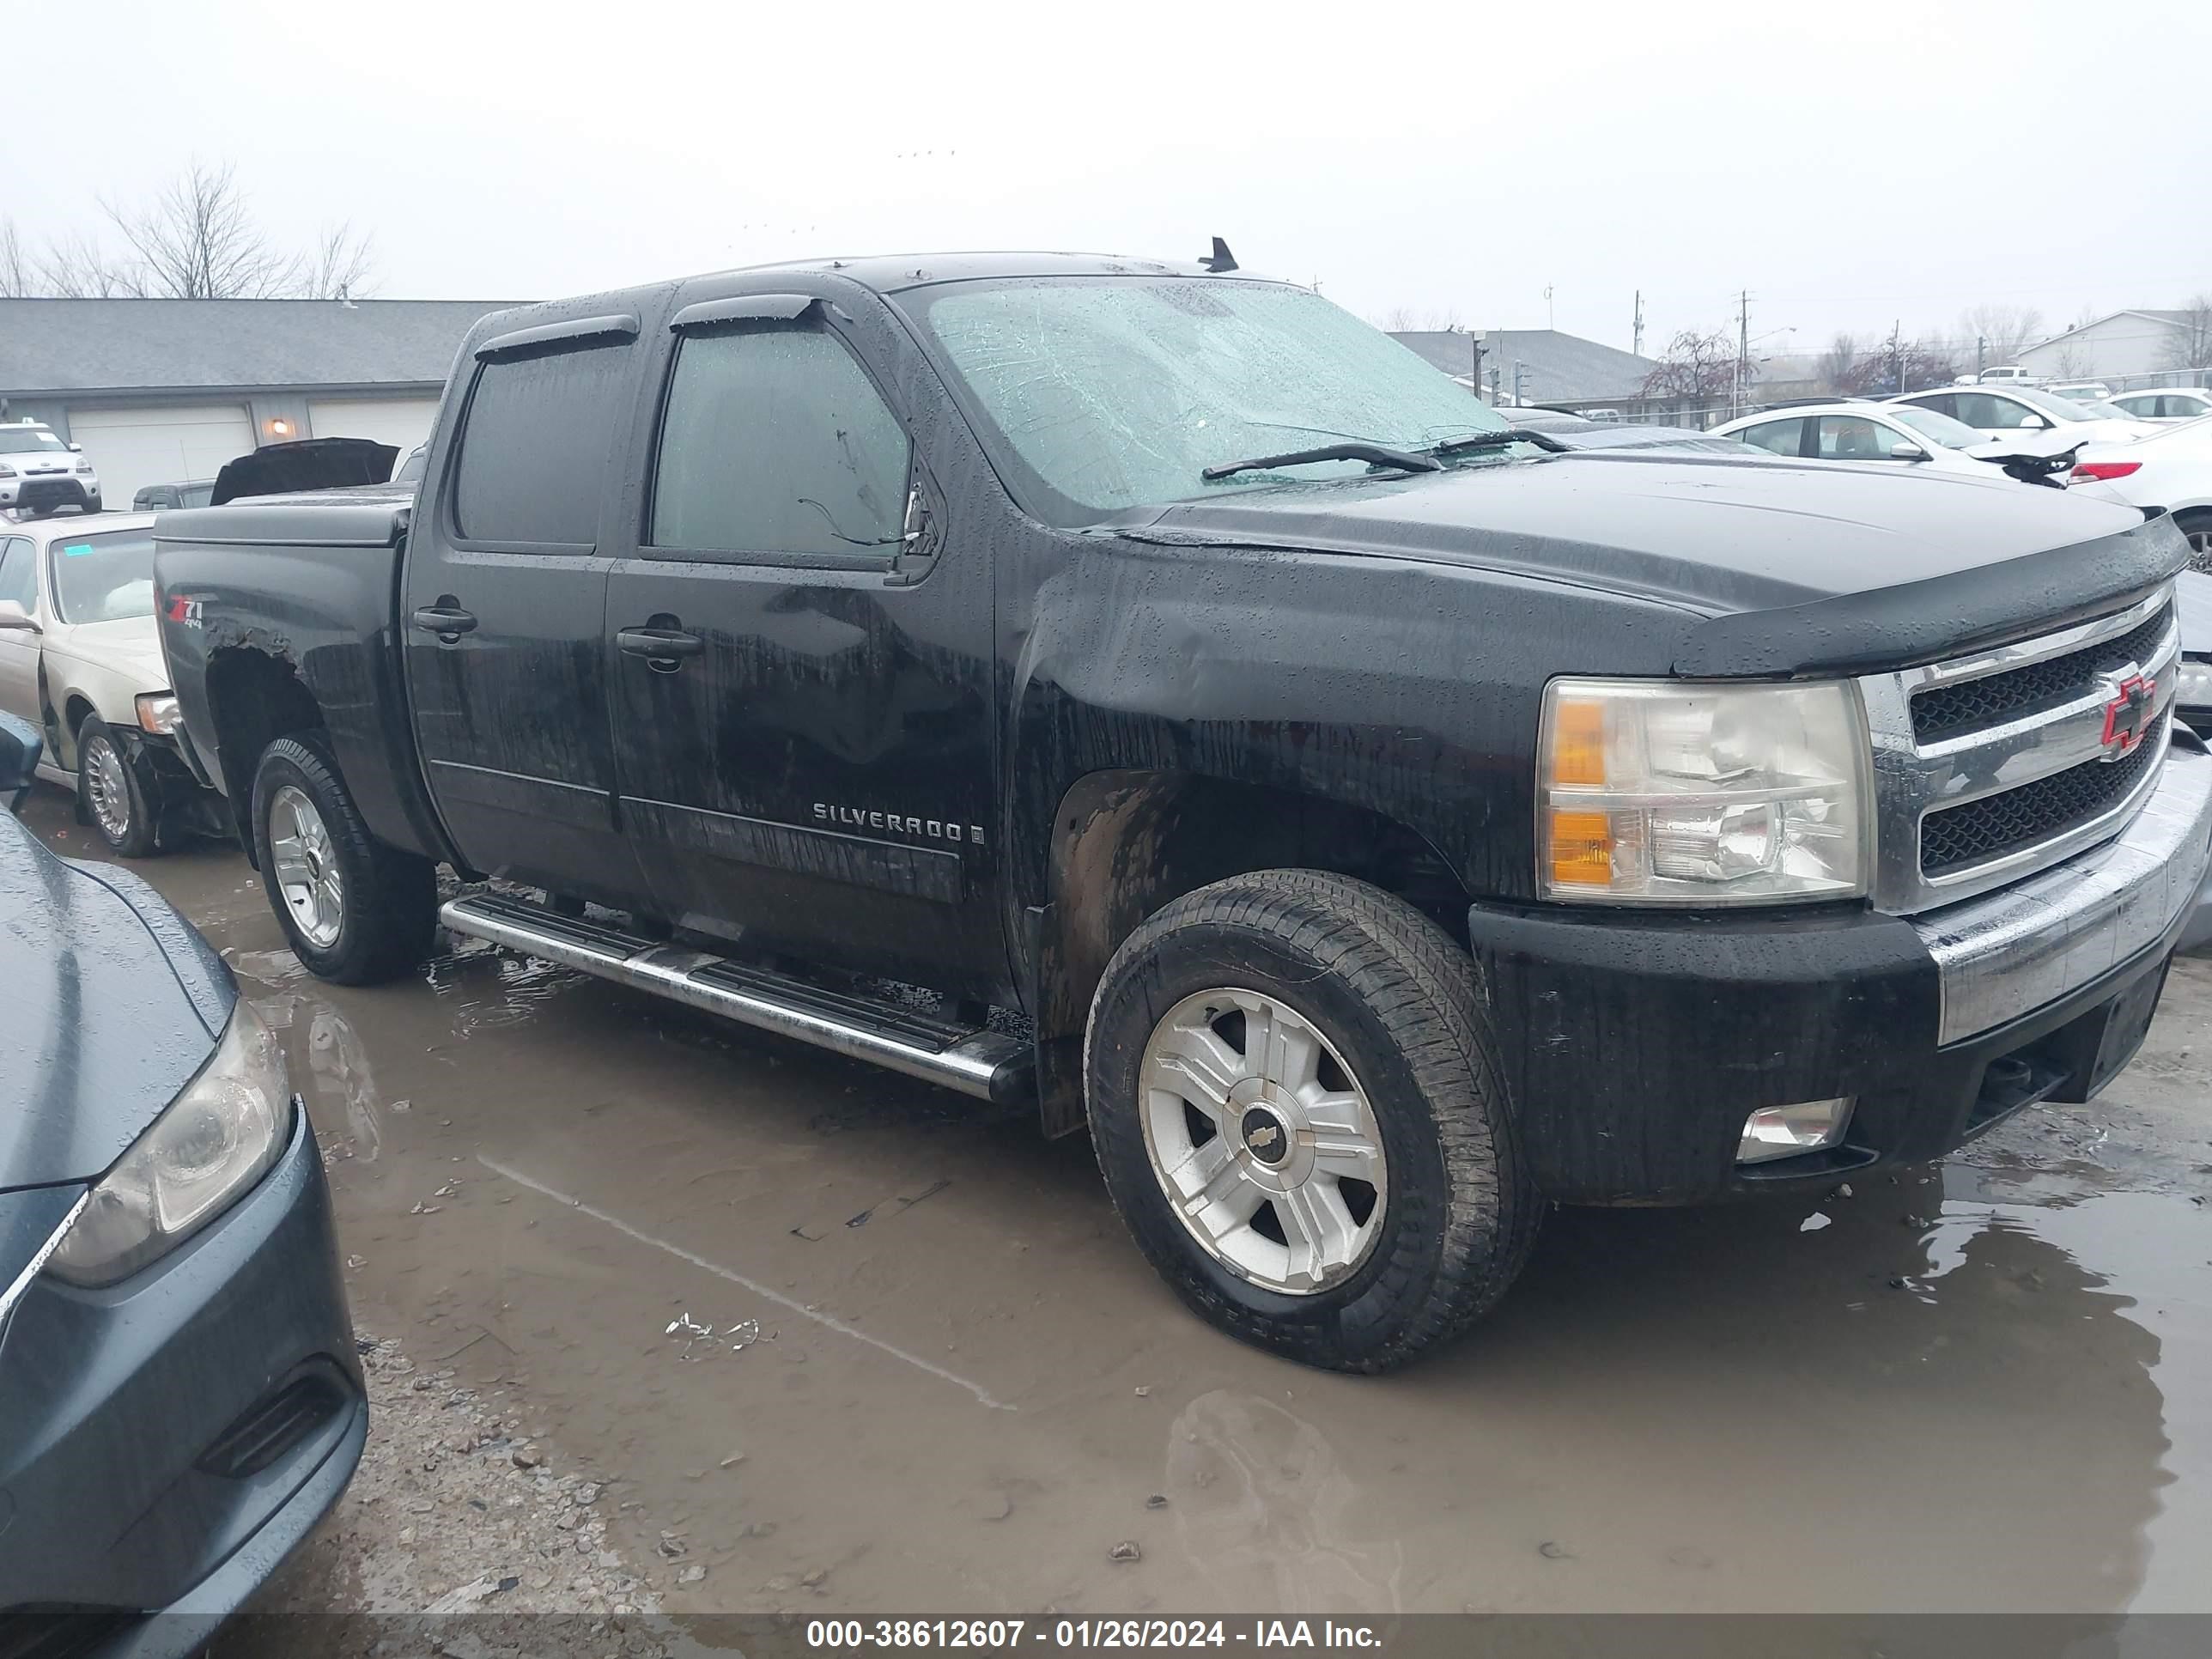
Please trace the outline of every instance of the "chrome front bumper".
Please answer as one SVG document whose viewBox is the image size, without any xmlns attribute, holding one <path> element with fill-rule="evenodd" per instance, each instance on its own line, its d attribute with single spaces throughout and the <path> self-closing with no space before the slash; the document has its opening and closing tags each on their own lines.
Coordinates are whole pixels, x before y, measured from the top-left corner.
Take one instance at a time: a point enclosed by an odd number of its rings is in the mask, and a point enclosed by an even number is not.
<svg viewBox="0 0 2212 1659">
<path fill-rule="evenodd" d="M 1915 919 L 1913 924 L 1939 969 L 1942 1000 L 1938 1041 L 1944 1046 L 1972 1037 L 2034 1011 L 2106 973 L 2168 934 L 2184 911 L 2200 903 L 2212 860 L 2212 757 L 2178 732 L 2152 795 L 2130 825 L 2112 841 L 2009 887 Z"/>
</svg>

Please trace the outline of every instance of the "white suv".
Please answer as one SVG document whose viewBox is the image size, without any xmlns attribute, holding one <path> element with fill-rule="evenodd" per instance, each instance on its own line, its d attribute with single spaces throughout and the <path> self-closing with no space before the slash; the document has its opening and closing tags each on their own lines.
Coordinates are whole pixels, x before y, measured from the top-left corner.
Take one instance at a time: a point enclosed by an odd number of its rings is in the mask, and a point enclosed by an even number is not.
<svg viewBox="0 0 2212 1659">
<path fill-rule="evenodd" d="M 81 446 L 64 443 L 49 428 L 27 419 L 15 423 L 0 423 L 0 511 L 19 520 L 42 517 L 67 507 L 89 514 L 101 509 L 100 485 L 92 464 L 82 457 Z"/>
</svg>

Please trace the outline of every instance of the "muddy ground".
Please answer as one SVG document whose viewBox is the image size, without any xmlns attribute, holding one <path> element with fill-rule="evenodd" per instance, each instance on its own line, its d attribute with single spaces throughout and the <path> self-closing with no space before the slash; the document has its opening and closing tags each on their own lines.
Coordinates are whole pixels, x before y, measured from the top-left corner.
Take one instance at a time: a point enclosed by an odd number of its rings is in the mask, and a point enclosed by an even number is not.
<svg viewBox="0 0 2212 1659">
<path fill-rule="evenodd" d="M 1704 1212 L 1558 1212 L 1524 1279 L 1488 1324 L 1437 1362 L 1382 1381 L 1318 1375 L 1241 1348 L 1187 1316 L 1124 1239 L 1082 1140 L 1052 1144 L 957 1097 L 563 971 L 464 943 L 409 983 L 362 991 L 320 985 L 296 966 L 244 860 L 210 846 L 136 866 L 209 934 L 256 1001 L 282 1024 L 331 1169 L 357 1324 L 374 1340 L 377 1415 L 364 1474 L 264 1605 L 416 1611 L 434 1605 L 692 1611 L 2160 1610 L 2212 1609 L 2212 960 L 2178 963 L 2146 1050 L 2099 1103 L 2030 1111 L 1946 1166 L 1864 1180 L 1847 1196 Z M 45 789 L 26 814 L 60 851 L 86 857 L 98 844 Z"/>
</svg>

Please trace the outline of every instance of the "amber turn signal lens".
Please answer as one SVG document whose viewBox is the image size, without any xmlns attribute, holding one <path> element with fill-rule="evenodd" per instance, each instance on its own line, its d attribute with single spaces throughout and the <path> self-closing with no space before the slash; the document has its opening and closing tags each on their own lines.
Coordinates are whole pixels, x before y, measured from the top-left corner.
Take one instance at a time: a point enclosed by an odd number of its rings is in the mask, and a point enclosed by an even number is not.
<svg viewBox="0 0 2212 1659">
<path fill-rule="evenodd" d="M 1599 702 L 1563 700 L 1554 708 L 1552 733 L 1553 786 L 1603 786 L 1607 781 L 1605 744 L 1605 706 Z"/>
<path fill-rule="evenodd" d="M 1612 881 L 1612 838 L 1610 816 L 1606 812 L 1553 810 L 1550 817 L 1549 858 L 1554 884 L 1606 887 Z"/>
</svg>

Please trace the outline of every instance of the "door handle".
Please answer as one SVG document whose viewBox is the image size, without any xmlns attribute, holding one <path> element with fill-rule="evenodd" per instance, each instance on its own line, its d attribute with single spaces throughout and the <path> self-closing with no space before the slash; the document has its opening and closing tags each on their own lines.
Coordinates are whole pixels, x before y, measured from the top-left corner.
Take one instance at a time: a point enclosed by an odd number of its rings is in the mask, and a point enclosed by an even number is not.
<svg viewBox="0 0 2212 1659">
<path fill-rule="evenodd" d="M 441 605 L 417 608 L 412 614 L 412 624 L 418 629 L 435 634 L 445 643 L 455 643 L 462 635 L 473 631 L 477 625 L 477 618 L 472 614 L 451 605 Z"/>
<path fill-rule="evenodd" d="M 622 629 L 616 633 L 617 647 L 625 654 L 646 658 L 648 666 L 660 672 L 672 672 L 680 666 L 682 659 L 701 655 L 705 649 L 702 638 L 675 628 L 647 626 Z"/>
</svg>

